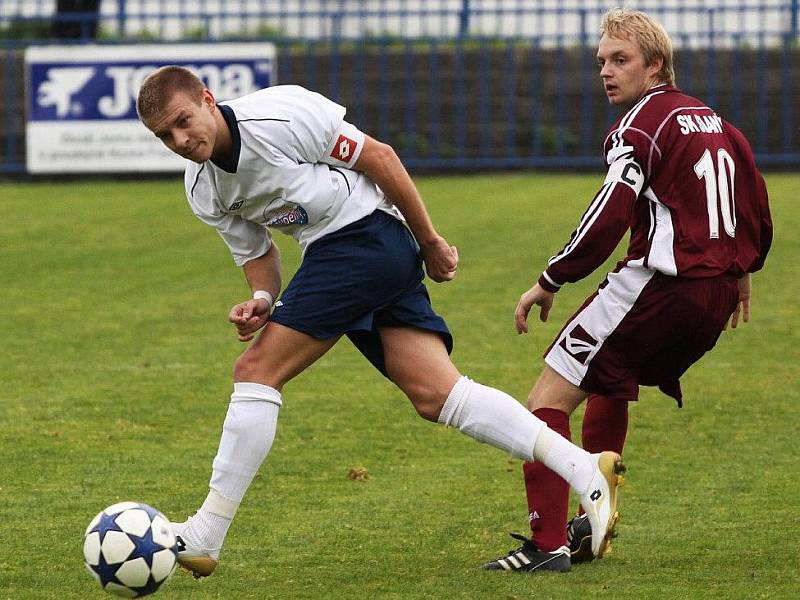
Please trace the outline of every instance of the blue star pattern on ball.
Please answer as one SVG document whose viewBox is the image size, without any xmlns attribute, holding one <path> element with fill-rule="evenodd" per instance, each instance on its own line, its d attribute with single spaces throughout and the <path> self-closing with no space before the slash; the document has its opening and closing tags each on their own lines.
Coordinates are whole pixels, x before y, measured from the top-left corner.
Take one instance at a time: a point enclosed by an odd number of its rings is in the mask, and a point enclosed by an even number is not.
<svg viewBox="0 0 800 600">
<path fill-rule="evenodd" d="M 101 586 L 105 588 L 108 583 L 122 584 L 116 577 L 116 573 L 124 563 L 108 564 L 105 559 L 101 552 L 98 565 L 91 567 L 100 579 Z"/>
<path fill-rule="evenodd" d="M 157 543 L 153 540 L 152 528 L 148 528 L 144 536 L 140 537 L 129 533 L 129 536 L 135 545 L 135 549 L 130 555 L 127 560 L 133 560 L 142 557 L 147 564 L 149 568 L 152 568 L 152 555 L 158 551 L 166 548 L 162 545 Z"/>
<path fill-rule="evenodd" d="M 177 554 L 177 542 L 166 517 L 154 508 L 142 503 L 126 501 L 117 503 L 100 512 L 91 522 L 85 533 L 83 552 L 86 566 L 105 591 L 127 597 L 142 597 L 156 592 L 175 570 Z"/>
<path fill-rule="evenodd" d="M 144 596 L 152 594 L 158 590 L 162 582 L 156 582 L 152 576 L 150 576 L 147 582 L 144 586 L 136 587 L 130 587 L 129 589 L 133 590 L 139 596 Z"/>
<path fill-rule="evenodd" d="M 116 573 L 123 563 L 108 564 L 102 552 L 99 557 L 99 563 L 93 569 L 100 579 L 103 588 L 110 582 L 122 584 L 116 577 Z M 123 532 L 122 528 L 115 521 L 117 514 L 110 515 L 103 512 L 100 519 L 96 525 L 89 532 L 98 532 L 101 545 L 108 531 Z"/>
<path fill-rule="evenodd" d="M 155 517 L 162 515 L 158 510 L 148 505 L 144 504 L 139 504 L 138 509 L 142 510 L 147 513 L 150 518 L 151 522 L 155 519 Z"/>
<path fill-rule="evenodd" d="M 101 517 L 99 522 L 89 531 L 92 532 L 98 532 L 100 536 L 100 543 L 104 540 L 105 536 L 108 531 L 117 531 L 121 532 L 123 531 L 120 526 L 116 523 L 115 519 L 117 515 L 110 515 L 104 512 Z"/>
</svg>

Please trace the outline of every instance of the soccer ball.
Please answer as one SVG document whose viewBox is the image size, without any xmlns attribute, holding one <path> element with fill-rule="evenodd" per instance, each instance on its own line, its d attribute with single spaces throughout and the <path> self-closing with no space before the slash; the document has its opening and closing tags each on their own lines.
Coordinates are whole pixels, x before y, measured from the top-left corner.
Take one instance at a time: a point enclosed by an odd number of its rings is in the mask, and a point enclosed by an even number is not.
<svg viewBox="0 0 800 600">
<path fill-rule="evenodd" d="M 83 549 L 86 567 L 103 589 L 116 595 L 131 598 L 153 594 L 175 571 L 178 548 L 176 538 L 166 517 L 155 509 L 145 504 L 134 502 L 121 502 L 110 506 L 98 514 L 89 524 L 84 535 Z"/>
</svg>

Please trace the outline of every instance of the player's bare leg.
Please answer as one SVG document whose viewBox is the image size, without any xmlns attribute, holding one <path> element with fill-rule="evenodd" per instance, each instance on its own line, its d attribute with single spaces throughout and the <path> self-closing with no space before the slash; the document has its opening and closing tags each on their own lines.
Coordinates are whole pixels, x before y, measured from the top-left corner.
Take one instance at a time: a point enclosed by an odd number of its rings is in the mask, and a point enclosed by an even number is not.
<svg viewBox="0 0 800 600">
<path fill-rule="evenodd" d="M 480 384 L 462 376 L 452 363 L 441 338 L 430 331 L 407 327 L 387 327 L 380 330 L 388 376 L 409 398 L 419 414 L 424 418 L 457 428 L 467 435 L 520 457 L 531 457 L 534 444 L 544 424 L 532 417 L 519 402 L 503 392 Z"/>
<path fill-rule="evenodd" d="M 616 453 L 590 454 L 570 443 L 504 392 L 480 384 L 460 375 L 451 362 L 441 339 L 434 333 L 412 328 L 387 327 L 380 329 L 388 375 L 407 395 L 423 417 L 458 429 L 476 440 L 487 443 L 528 461 L 541 461 L 570 484 L 580 496 L 597 538 L 592 550 L 597 553 L 605 549 L 606 539 L 616 504 L 617 470 L 622 468 Z M 568 407 L 570 411 L 583 399 L 583 393 L 575 387 L 569 395 L 560 394 L 562 382 L 548 377 L 540 383 L 540 389 L 549 391 L 575 404 Z"/>
<path fill-rule="evenodd" d="M 219 448 L 213 464 L 209 493 L 201 508 L 186 522 L 172 525 L 179 539 L 178 563 L 197 577 L 210 575 L 216 567 L 220 551 L 229 527 L 242 499 L 254 476 L 270 449 L 275 435 L 283 385 L 318 359 L 336 343 L 336 339 L 318 340 L 305 334 L 276 323 L 269 323 L 253 343 L 236 362 L 234 373 L 234 389 L 224 423 Z"/>
<path fill-rule="evenodd" d="M 420 416 L 434 422 L 438 419 L 443 405 L 448 395 L 462 375 L 453 364 L 440 337 L 433 332 L 407 327 L 386 327 L 380 329 L 388 376 L 409 398 Z"/>
</svg>

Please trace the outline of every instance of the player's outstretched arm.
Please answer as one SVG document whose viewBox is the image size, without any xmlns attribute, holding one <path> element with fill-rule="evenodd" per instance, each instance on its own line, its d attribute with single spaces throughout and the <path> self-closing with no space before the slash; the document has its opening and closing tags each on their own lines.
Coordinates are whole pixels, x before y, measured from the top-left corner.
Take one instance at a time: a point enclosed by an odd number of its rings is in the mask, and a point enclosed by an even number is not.
<svg viewBox="0 0 800 600">
<path fill-rule="evenodd" d="M 244 264 L 243 271 L 252 291 L 267 291 L 274 299 L 278 296 L 281 286 L 280 256 L 277 247 L 273 244 L 267 253 L 256 259 L 251 260 Z M 251 341 L 258 330 L 265 326 L 269 319 L 273 305 L 265 298 L 254 298 L 234 305 L 229 312 L 229 320 L 236 328 L 238 339 L 243 342 Z"/>
<path fill-rule="evenodd" d="M 358 159 L 354 165 L 354 169 L 364 172 L 379 186 L 389 200 L 400 210 L 419 244 L 428 276 L 436 282 L 448 281 L 454 279 L 458 261 L 458 254 L 455 247 L 449 245 L 445 238 L 437 233 L 417 189 L 393 148 L 366 135 L 364 146 Z"/>
<path fill-rule="evenodd" d="M 731 328 L 734 329 L 738 326 L 740 317 L 744 323 L 749 322 L 750 318 L 751 281 L 751 274 L 747 273 L 738 280 L 739 298 L 736 307 L 731 315 L 730 322 Z"/>
<path fill-rule="evenodd" d="M 527 333 L 528 329 L 527 319 L 530 311 L 533 305 L 540 305 L 540 319 L 543 323 L 547 321 L 550 309 L 553 304 L 555 294 L 546 290 L 537 283 L 524 293 L 521 296 L 515 311 L 515 323 L 518 334 Z"/>
</svg>

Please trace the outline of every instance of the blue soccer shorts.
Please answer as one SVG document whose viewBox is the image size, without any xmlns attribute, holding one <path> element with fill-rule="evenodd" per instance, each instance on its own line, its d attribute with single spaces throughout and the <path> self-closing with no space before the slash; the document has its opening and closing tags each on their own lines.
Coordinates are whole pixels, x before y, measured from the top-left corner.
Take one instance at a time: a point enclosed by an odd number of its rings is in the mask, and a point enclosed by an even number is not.
<svg viewBox="0 0 800 600">
<path fill-rule="evenodd" d="M 319 339 L 329 339 L 346 335 L 369 361 L 386 376 L 386 370 L 379 330 L 383 326 L 413 327 L 434 332 L 441 337 L 449 354 L 453 346 L 452 336 L 443 318 L 434 312 L 423 280 L 424 274 L 417 244 L 407 227 L 395 217 L 379 210 L 356 222 L 314 241 L 307 249 L 300 267 L 281 296 L 271 317 L 272 321 Z"/>
</svg>

